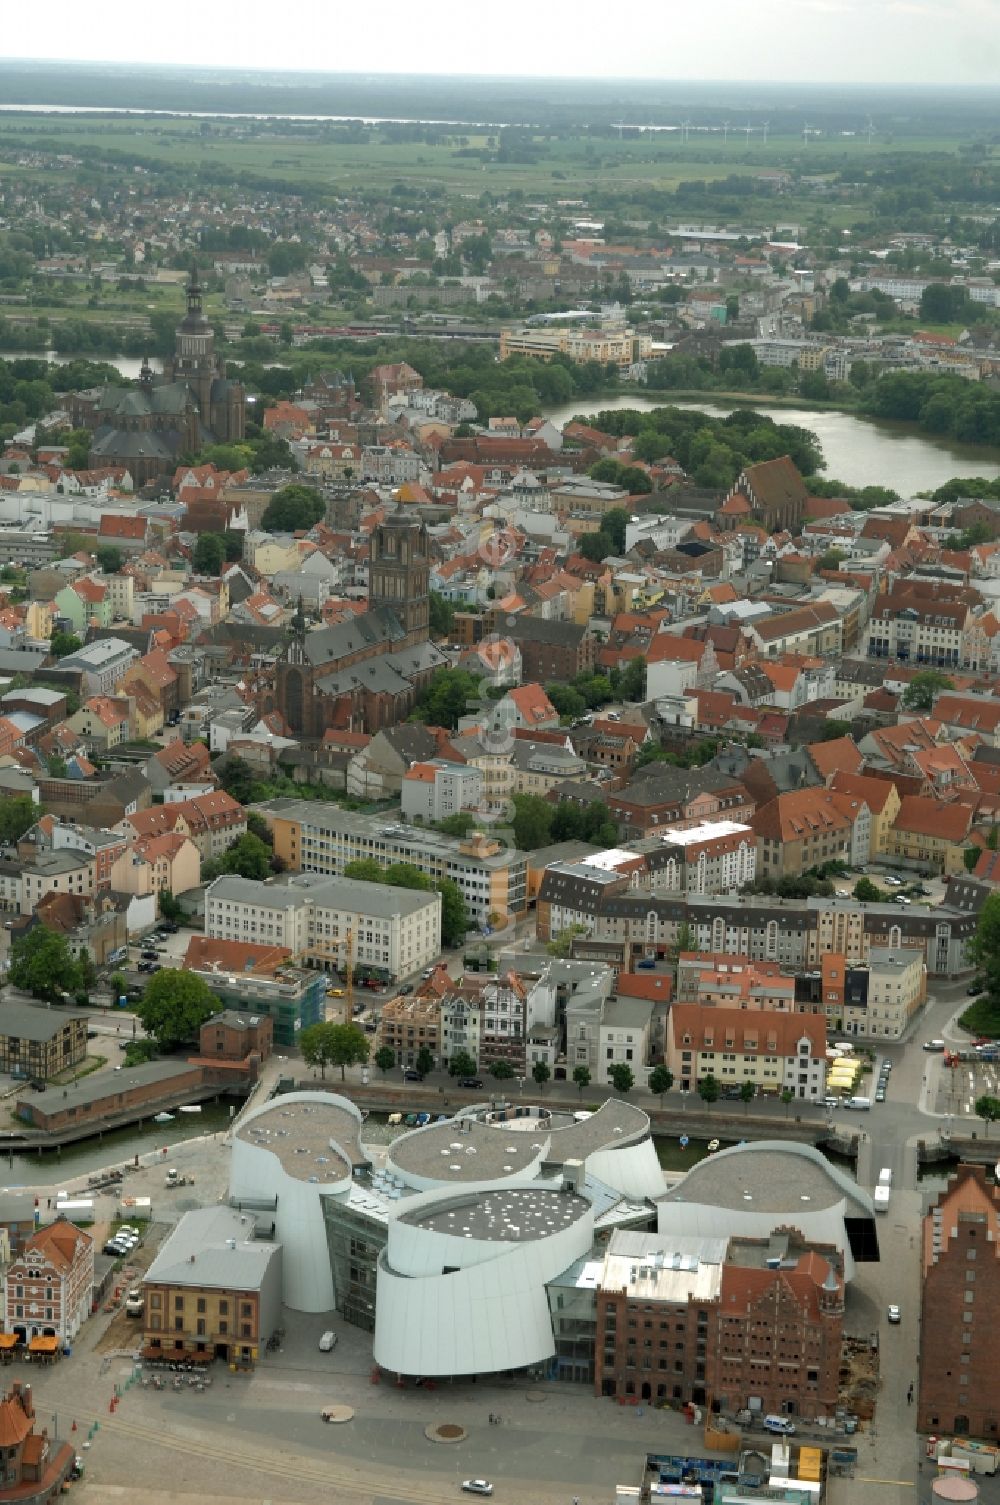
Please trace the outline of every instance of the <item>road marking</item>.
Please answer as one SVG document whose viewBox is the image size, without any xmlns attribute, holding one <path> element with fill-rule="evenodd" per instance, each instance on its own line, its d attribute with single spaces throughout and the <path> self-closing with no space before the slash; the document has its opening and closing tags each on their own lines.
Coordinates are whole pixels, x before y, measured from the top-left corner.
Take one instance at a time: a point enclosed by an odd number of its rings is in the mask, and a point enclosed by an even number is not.
<svg viewBox="0 0 1000 1505">
<path fill-rule="evenodd" d="M 897 1479 L 888 1479 L 866 1476 L 855 1476 L 854 1483 L 866 1483 L 879 1485 L 915 1488 L 915 1481 L 909 1481 Z"/>
</svg>

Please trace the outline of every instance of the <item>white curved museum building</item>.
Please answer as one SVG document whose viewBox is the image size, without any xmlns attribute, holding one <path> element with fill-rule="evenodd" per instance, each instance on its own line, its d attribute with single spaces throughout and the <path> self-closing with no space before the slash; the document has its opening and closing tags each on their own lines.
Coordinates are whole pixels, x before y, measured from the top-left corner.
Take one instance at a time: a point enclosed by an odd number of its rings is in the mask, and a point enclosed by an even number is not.
<svg viewBox="0 0 1000 1505">
<path fill-rule="evenodd" d="M 279 1096 L 246 1113 L 233 1135 L 230 1177 L 230 1201 L 274 1214 L 274 1238 L 283 1245 L 282 1301 L 287 1307 L 306 1312 L 326 1312 L 334 1307 L 334 1287 L 322 1200 L 350 1192 L 355 1168 L 366 1163 L 360 1147 L 361 1113 L 351 1101 L 329 1093 L 305 1091 Z"/>
<path fill-rule="evenodd" d="M 545 1284 L 590 1252 L 595 1231 L 592 1202 L 567 1184 L 562 1190 L 519 1179 L 499 1187 L 483 1183 L 421 1195 L 390 1221 L 388 1243 L 379 1263 L 374 1351 L 375 1361 L 388 1371 L 407 1375 L 448 1376 L 516 1370 L 546 1363 L 556 1352 Z"/>
</svg>

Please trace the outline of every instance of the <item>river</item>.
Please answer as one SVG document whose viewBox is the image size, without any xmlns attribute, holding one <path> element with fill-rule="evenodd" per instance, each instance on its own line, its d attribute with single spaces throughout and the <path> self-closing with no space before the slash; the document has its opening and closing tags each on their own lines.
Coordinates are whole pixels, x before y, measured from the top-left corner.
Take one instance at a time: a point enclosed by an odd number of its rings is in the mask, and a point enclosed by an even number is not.
<svg viewBox="0 0 1000 1505">
<path fill-rule="evenodd" d="M 956 476 L 1000 477 L 1000 450 L 958 444 L 921 435 L 908 425 L 878 422 L 841 411 L 761 405 L 754 409 L 777 422 L 809 428 L 819 439 L 826 462 L 825 475 L 852 486 L 883 485 L 905 497 L 933 490 Z M 592 414 L 602 409 L 649 408 L 674 404 L 696 408 L 713 417 L 726 417 L 736 406 L 697 399 L 678 401 L 668 393 L 652 398 L 638 393 L 578 401 L 547 410 L 545 416 L 560 427 L 579 413 Z M 0 359 L 44 359 L 51 364 L 66 364 L 81 357 L 106 362 L 130 379 L 137 380 L 142 363 L 139 357 L 61 354 L 54 351 L 0 351 Z M 152 370 L 162 372 L 162 361 L 151 357 Z"/>
<path fill-rule="evenodd" d="M 54 350 L 0 350 L 0 360 L 11 361 L 27 359 L 42 360 L 51 365 L 65 365 L 77 360 L 87 360 L 112 366 L 130 380 L 137 380 L 143 364 L 143 357 L 129 357 L 121 355 L 109 355 L 91 351 L 82 351 L 74 353 L 60 353 Z M 163 364 L 159 357 L 149 357 L 149 366 L 156 373 L 162 372 Z"/>
<path fill-rule="evenodd" d="M 1000 477 L 1000 450 L 927 438 L 907 425 L 878 422 L 840 411 L 762 405 L 754 404 L 755 410 L 777 422 L 809 428 L 819 439 L 826 462 L 825 475 L 853 486 L 882 485 L 905 497 L 934 490 L 955 476 Z M 668 393 L 652 398 L 638 394 L 586 401 L 582 399 L 547 411 L 545 416 L 559 427 L 578 414 L 631 408 L 646 409 L 669 405 L 693 407 L 719 419 L 734 411 L 734 406 L 696 399 L 677 403 Z"/>
<path fill-rule="evenodd" d="M 24 1187 L 59 1187 L 108 1166 L 121 1164 L 164 1146 L 173 1146 L 184 1141 L 227 1130 L 230 1123 L 230 1103 L 206 1103 L 200 1113 L 176 1113 L 172 1123 L 157 1124 L 150 1121 L 106 1133 L 100 1138 L 93 1136 L 56 1149 L 27 1153 L 0 1154 L 0 1182 L 6 1182 L 2 1189 L 8 1191 Z"/>
</svg>

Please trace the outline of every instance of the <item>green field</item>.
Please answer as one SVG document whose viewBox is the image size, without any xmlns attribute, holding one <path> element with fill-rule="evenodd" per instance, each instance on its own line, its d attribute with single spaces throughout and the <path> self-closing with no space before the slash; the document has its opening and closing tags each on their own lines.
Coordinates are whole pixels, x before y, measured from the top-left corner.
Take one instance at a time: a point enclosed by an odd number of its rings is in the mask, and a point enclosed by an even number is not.
<svg viewBox="0 0 1000 1505">
<path fill-rule="evenodd" d="M 377 127 L 348 141 L 321 127 L 264 125 L 252 128 L 232 122 L 205 122 L 179 119 L 40 116 L 11 114 L 0 120 L 0 152 L 4 172 L 24 172 L 15 162 L 19 151 L 41 150 L 142 162 L 229 185 L 243 176 L 294 191 L 297 186 L 334 193 L 392 189 L 397 184 L 475 198 L 512 192 L 572 197 L 631 186 L 672 192 L 683 180 L 709 181 L 779 169 L 825 174 L 876 162 L 886 153 L 957 153 L 960 139 L 904 137 L 867 142 L 863 137 L 827 138 L 804 145 L 800 135 L 770 134 L 765 147 L 758 129 L 748 142 L 742 133 L 731 130 L 727 144 L 718 133 L 691 134 L 686 142 L 677 135 L 591 135 L 584 131 L 555 136 L 536 134 L 529 144 L 530 161 L 483 161 L 460 152 L 486 148 L 491 136 L 455 128 L 455 135 L 435 143 L 390 141 Z M 793 198 L 766 195 L 753 200 L 757 213 L 767 204 L 769 217 L 804 210 Z M 830 218 L 850 222 L 851 212 L 842 203 L 830 203 Z M 27 169 L 49 181 L 63 169 Z"/>
</svg>

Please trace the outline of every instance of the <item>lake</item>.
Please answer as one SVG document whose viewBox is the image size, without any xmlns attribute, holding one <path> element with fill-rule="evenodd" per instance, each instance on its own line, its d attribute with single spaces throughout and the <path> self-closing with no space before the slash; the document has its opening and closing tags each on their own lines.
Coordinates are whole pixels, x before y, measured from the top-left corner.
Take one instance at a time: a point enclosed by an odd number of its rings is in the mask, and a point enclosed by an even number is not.
<svg viewBox="0 0 1000 1505">
<path fill-rule="evenodd" d="M 904 497 L 934 490 L 955 476 L 1000 477 L 1000 450 L 957 444 L 920 435 L 907 425 L 872 421 L 845 412 L 753 404 L 756 411 L 776 421 L 808 428 L 818 436 L 826 462 L 825 475 L 853 486 L 879 485 L 889 487 Z M 646 409 L 669 405 L 694 407 L 717 419 L 728 416 L 737 405 L 697 400 L 676 402 L 667 394 L 654 398 L 637 394 L 589 401 L 583 399 L 546 411 L 546 416 L 559 427 L 577 414 L 631 408 Z"/>
</svg>

